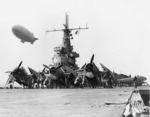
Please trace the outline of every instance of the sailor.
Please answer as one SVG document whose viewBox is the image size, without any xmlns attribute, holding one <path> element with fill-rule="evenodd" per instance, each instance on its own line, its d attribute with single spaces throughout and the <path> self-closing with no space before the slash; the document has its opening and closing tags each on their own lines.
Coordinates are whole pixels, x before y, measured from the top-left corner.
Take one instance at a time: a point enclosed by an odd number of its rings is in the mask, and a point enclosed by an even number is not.
<svg viewBox="0 0 150 117">
<path fill-rule="evenodd" d="M 135 76 L 133 80 L 134 84 L 134 87 L 137 88 L 137 76 Z"/>
<path fill-rule="evenodd" d="M 113 88 L 113 81 L 111 80 L 113 80 L 111 75 L 110 74 L 108 81 L 108 86 L 109 88 Z"/>
</svg>

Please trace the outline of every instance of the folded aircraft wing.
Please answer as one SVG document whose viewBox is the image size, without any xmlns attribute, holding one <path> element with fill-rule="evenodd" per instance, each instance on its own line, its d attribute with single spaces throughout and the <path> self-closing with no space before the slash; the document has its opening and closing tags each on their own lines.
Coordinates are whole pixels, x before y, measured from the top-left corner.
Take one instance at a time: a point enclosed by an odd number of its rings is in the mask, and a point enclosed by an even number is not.
<svg viewBox="0 0 150 117">
<path fill-rule="evenodd" d="M 31 74 L 33 74 L 37 77 L 39 77 L 39 73 L 32 69 L 33 68 L 28 67 L 29 70 Z"/>
<path fill-rule="evenodd" d="M 110 71 L 108 68 L 101 63 L 100 64 L 104 71 Z"/>
</svg>

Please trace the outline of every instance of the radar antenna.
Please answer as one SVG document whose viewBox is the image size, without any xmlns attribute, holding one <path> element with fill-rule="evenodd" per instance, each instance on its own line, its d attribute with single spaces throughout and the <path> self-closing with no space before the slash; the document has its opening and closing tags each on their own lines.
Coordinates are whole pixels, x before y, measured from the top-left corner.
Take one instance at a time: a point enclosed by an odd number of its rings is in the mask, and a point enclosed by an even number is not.
<svg viewBox="0 0 150 117">
<path fill-rule="evenodd" d="M 69 28 L 69 17 L 67 13 L 66 14 L 66 20 L 64 25 L 62 25 L 66 28 L 62 29 L 58 29 L 50 30 L 46 30 L 46 32 L 52 32 L 59 31 L 63 31 L 65 33 L 66 32 L 70 32 L 70 34 L 72 30 L 76 30 L 89 29 L 86 23 L 86 27 L 84 28 L 79 27 L 77 28 Z"/>
</svg>

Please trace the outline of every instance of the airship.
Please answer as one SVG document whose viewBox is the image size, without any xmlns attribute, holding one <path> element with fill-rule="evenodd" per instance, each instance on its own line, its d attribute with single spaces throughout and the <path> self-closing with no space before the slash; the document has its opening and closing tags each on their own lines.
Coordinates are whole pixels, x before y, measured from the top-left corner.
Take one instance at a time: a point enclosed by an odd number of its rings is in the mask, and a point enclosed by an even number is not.
<svg viewBox="0 0 150 117">
<path fill-rule="evenodd" d="M 22 43 L 27 42 L 31 43 L 32 45 L 37 39 L 38 41 L 38 39 L 34 37 L 33 33 L 31 32 L 27 29 L 22 26 L 18 25 L 16 25 L 12 27 L 12 31 L 15 36 L 20 39 Z"/>
</svg>

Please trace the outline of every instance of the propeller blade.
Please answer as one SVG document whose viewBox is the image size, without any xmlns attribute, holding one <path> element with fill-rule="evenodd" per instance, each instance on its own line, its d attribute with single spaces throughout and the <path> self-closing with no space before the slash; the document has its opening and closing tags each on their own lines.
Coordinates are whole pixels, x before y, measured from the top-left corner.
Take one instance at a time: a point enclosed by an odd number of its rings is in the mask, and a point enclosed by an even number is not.
<svg viewBox="0 0 150 117">
<path fill-rule="evenodd" d="M 92 64 L 94 59 L 94 53 L 91 58 L 90 64 Z"/>
<path fill-rule="evenodd" d="M 19 69 L 22 64 L 23 61 L 22 60 L 19 64 L 17 69 Z"/>
<path fill-rule="evenodd" d="M 60 64 L 62 65 L 59 65 L 56 69 L 56 70 L 62 67 L 64 65 Z"/>
<path fill-rule="evenodd" d="M 50 69 L 47 65 L 43 64 L 44 67 Z"/>
<path fill-rule="evenodd" d="M 42 71 L 43 74 L 46 68 L 44 67 Z"/>
</svg>

